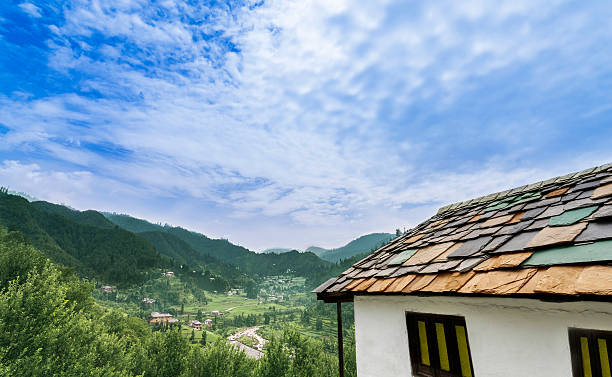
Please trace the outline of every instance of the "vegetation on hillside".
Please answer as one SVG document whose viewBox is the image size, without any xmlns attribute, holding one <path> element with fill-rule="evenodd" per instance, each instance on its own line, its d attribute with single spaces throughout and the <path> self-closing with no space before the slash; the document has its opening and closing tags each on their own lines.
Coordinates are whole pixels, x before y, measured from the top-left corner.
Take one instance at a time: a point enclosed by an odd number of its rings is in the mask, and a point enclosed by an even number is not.
<svg viewBox="0 0 612 377">
<path fill-rule="evenodd" d="M 40 250 L 55 262 L 73 268 L 82 276 L 119 285 L 137 284 L 148 280 L 153 269 L 162 267 L 171 263 L 170 259 L 162 256 L 150 243 L 134 234 L 118 227 L 103 227 L 78 223 L 65 216 L 51 206 L 31 203 L 19 196 L 3 193 L 0 197 L 0 224 L 11 230 L 20 231 Z M 93 219 L 94 217 L 89 211 L 80 215 L 84 219 Z"/>
<path fill-rule="evenodd" d="M 221 339 L 205 346 L 199 343 L 193 344 L 181 334 L 180 328 L 154 331 L 141 319 L 128 316 L 119 311 L 98 307 L 91 295 L 92 285 L 79 279 L 75 274 L 52 263 L 31 245 L 23 235 L 0 228 L 0 375 L 21 376 L 78 376 L 83 375 L 160 377 L 165 376 L 254 377 L 327 377 L 334 374 L 337 360 L 335 356 L 322 352 L 322 345 L 291 330 L 284 331 L 280 336 L 272 338 L 262 359 L 254 361 Z M 348 376 L 354 376 L 354 351 L 348 346 L 347 362 Z"/>
<path fill-rule="evenodd" d="M 377 249 L 381 246 L 386 244 L 396 236 L 388 233 L 372 233 L 360 237 L 339 248 L 331 249 L 326 249 L 313 246 L 309 247 L 306 251 L 311 251 L 323 259 L 332 262 L 336 263 L 348 258 L 354 257 L 354 256 Z"/>
</svg>

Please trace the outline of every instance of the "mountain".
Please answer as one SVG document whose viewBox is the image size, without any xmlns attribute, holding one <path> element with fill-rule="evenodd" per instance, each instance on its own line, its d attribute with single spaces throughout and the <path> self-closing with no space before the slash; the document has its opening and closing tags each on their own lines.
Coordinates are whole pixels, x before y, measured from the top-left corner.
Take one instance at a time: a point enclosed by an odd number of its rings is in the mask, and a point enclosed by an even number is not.
<svg viewBox="0 0 612 377">
<path fill-rule="evenodd" d="M 315 254 L 325 260 L 335 263 L 348 258 L 361 254 L 367 253 L 387 243 L 392 239 L 395 238 L 395 234 L 383 233 L 372 233 L 360 237 L 339 248 L 332 249 L 328 249 L 312 246 L 305 250 Z"/>
<path fill-rule="evenodd" d="M 311 252 L 320 257 L 323 254 L 329 250 L 324 248 L 313 246 L 311 246 L 306 249 L 307 252 Z"/>
<path fill-rule="evenodd" d="M 30 203 L 35 207 L 43 211 L 63 216 L 82 225 L 89 225 L 109 229 L 114 228 L 115 224 L 106 219 L 101 213 L 92 210 L 82 211 L 75 210 L 65 206 L 43 201 L 34 201 Z"/>
<path fill-rule="evenodd" d="M 23 197 L 0 192 L 0 224 L 11 230 L 20 231 L 40 250 L 53 261 L 75 269 L 80 275 L 101 280 L 105 283 L 120 285 L 128 285 L 143 282 L 154 268 L 160 268 L 169 264 L 171 260 L 161 255 L 147 240 L 116 226 L 94 211 L 81 212 L 44 202 L 29 202 Z"/>
<path fill-rule="evenodd" d="M 285 248 L 270 248 L 265 250 L 264 250 L 260 253 L 265 254 L 272 254 L 270 253 L 276 254 L 280 254 L 292 251 L 295 249 Z"/>
<path fill-rule="evenodd" d="M 295 250 L 279 254 L 274 253 L 268 254 L 256 253 L 245 248 L 234 244 L 224 239 L 212 239 L 202 234 L 179 227 L 155 224 L 123 214 L 103 213 L 107 219 L 117 225 L 129 231 L 135 232 L 140 235 L 144 232 L 153 231 L 164 232 L 172 235 L 183 241 L 196 251 L 213 257 L 220 261 L 236 266 L 239 271 L 255 278 L 270 275 L 284 274 L 290 271 L 296 274 L 307 277 L 319 270 L 330 268 L 331 263 L 321 259 L 314 254 L 309 252 L 301 253 Z"/>
</svg>

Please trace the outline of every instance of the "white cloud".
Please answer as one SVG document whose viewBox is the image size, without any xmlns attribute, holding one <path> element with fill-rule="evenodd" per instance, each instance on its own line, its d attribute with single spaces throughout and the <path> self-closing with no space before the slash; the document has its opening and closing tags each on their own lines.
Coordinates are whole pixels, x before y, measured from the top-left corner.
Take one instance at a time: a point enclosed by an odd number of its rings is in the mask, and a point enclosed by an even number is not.
<svg viewBox="0 0 612 377">
<path fill-rule="evenodd" d="M 22 11 L 35 18 L 39 18 L 42 16 L 41 11 L 42 10 L 35 5 L 31 3 L 23 3 L 19 4 L 19 8 L 20 7 Z"/>
<path fill-rule="evenodd" d="M 306 246 L 313 243 L 346 240 L 364 231 L 387 230 L 413 222 L 439 205 L 530 182 L 551 172 L 548 161 L 532 168 L 513 167 L 518 157 L 494 153 L 480 157 L 477 165 L 461 161 L 443 171 L 424 171 L 422 165 L 439 157 L 430 150 L 456 141 L 440 136 L 434 141 L 421 138 L 420 118 L 450 109 L 485 76 L 529 62 L 552 51 L 570 60 L 599 42 L 598 35 L 589 42 L 582 41 L 593 8 L 579 8 L 559 18 L 554 9 L 566 5 L 560 1 L 545 8 L 532 1 L 492 2 L 359 2 L 319 1 L 271 1 L 253 10 L 213 8 L 170 0 L 153 6 L 145 1 L 101 2 L 77 2 L 65 12 L 66 24 L 54 26 L 49 67 L 66 74 L 77 71 L 85 77 L 78 85 L 81 92 L 99 93 L 103 97 L 67 94 L 30 100 L 0 99 L 0 121 L 12 130 L 1 137 L 0 151 L 34 151 L 66 166 L 46 172 L 37 165 L 15 162 L 5 163 L 3 174 L 11 182 L 55 201 L 72 201 L 106 210 L 113 200 L 95 187 L 116 186 L 125 197 L 151 195 L 151 205 L 181 196 L 222 208 L 224 218 L 213 233 L 226 235 L 220 226 L 236 226 L 238 220 L 255 224 L 233 232 L 235 239 L 247 245 L 279 244 L 279 229 L 287 229 L 289 246 Z M 531 118 L 507 131 L 504 126 L 495 131 L 496 141 L 509 143 L 533 124 Z M 551 80 L 527 76 L 542 88 L 567 79 L 571 73 L 548 70 Z M 98 46 L 87 42 L 94 32 L 109 38 Z M 182 216 L 195 226 L 207 227 L 193 215 L 185 212 Z M 428 106 L 406 117 L 406 111 L 423 102 Z M 79 202 L 77 191 L 88 192 L 88 202 Z M 20 184 L 16 178 L 21 168 L 28 179 Z M 142 206 L 133 208 L 141 213 L 154 214 Z M 174 222 L 180 224 L 181 214 L 171 213 Z M 99 148 L 110 148 L 120 152 L 104 153 Z M 581 74 L 587 76 L 592 73 L 587 66 Z M 588 167 L 576 159 L 576 168 Z M 566 173 L 567 164 L 555 172 Z"/>
</svg>

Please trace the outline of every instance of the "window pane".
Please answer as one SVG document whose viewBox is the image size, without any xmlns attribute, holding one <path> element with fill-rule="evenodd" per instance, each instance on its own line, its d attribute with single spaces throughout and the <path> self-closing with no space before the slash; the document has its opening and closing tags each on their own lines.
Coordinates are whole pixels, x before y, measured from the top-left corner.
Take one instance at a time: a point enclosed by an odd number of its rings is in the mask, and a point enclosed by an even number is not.
<svg viewBox="0 0 612 377">
<path fill-rule="evenodd" d="M 445 371 L 450 371 L 449 359 L 444 328 L 444 325 L 441 323 L 435 323 L 437 340 L 439 354 L 440 362 L 440 368 Z"/>
<path fill-rule="evenodd" d="M 580 337 L 581 350 L 583 369 L 583 373 L 584 377 L 592 377 L 591 364 L 590 359 L 588 339 L 587 337 Z"/>
<path fill-rule="evenodd" d="M 418 326 L 421 356 L 421 363 L 425 365 L 430 366 L 430 362 L 428 345 L 427 340 L 427 335 L 425 322 L 421 321 L 418 321 Z"/>
<path fill-rule="evenodd" d="M 461 371 L 463 377 L 472 377 L 470 361 L 469 350 L 468 348 L 465 327 L 457 325 L 455 327 L 458 346 Z"/>
<path fill-rule="evenodd" d="M 602 377 L 611 377 L 610 366 L 608 352 L 607 347 L 607 343 L 606 339 L 600 339 L 602 338 L 598 339 L 598 344 L 600 360 L 602 373 Z"/>
</svg>

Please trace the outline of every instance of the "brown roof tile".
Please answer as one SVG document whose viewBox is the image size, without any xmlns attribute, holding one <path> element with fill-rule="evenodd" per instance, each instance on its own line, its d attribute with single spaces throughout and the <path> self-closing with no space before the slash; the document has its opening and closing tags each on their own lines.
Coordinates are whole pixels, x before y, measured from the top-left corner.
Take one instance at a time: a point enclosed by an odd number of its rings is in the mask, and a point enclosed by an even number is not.
<svg viewBox="0 0 612 377">
<path fill-rule="evenodd" d="M 454 292 L 458 290 L 466 284 L 475 274 L 475 272 L 469 271 L 465 273 L 453 272 L 445 273 L 437 275 L 435 279 L 431 283 L 425 287 L 421 289 L 421 291 L 428 292 Z"/>
<path fill-rule="evenodd" d="M 498 270 L 481 273 L 478 273 L 458 291 L 462 293 L 476 293 L 483 294 L 504 295 L 517 293 L 528 280 L 536 273 L 537 269 L 533 268 L 528 269 L 512 270 Z"/>
<path fill-rule="evenodd" d="M 601 198 L 612 195 L 612 183 L 608 184 L 606 184 L 597 188 L 594 192 L 591 197 L 591 199 L 596 199 Z"/>
<path fill-rule="evenodd" d="M 378 280 L 372 285 L 367 289 L 367 292 L 375 293 L 384 291 L 390 284 L 394 282 L 397 278 L 388 278 L 386 279 L 380 279 Z"/>
<path fill-rule="evenodd" d="M 408 275 L 398 278 L 388 286 L 385 290 L 385 292 L 400 292 L 417 276 L 413 274 L 409 275 Z"/>
<path fill-rule="evenodd" d="M 379 279 L 376 278 L 368 278 L 370 279 L 366 279 L 356 286 L 355 286 L 350 290 L 353 291 L 365 291 L 371 286 Z"/>
<path fill-rule="evenodd" d="M 586 227 L 586 223 L 582 222 L 570 226 L 556 227 L 547 227 L 538 232 L 536 236 L 528 242 L 526 248 L 547 246 L 567 243 L 573 241 Z"/>
<path fill-rule="evenodd" d="M 431 261 L 440 255 L 454 244 L 450 242 L 445 243 L 436 244 L 420 249 L 411 257 L 404 263 L 405 266 L 416 265 L 427 263 Z"/>
<path fill-rule="evenodd" d="M 475 267 L 474 266 L 474 271 L 486 271 L 499 269 L 506 268 L 513 268 L 518 266 L 533 254 L 533 252 L 520 252 L 518 253 L 510 253 L 500 254 L 492 257 L 486 260 Z"/>
<path fill-rule="evenodd" d="M 402 293 L 408 293 L 418 291 L 425 287 L 435 279 L 437 275 L 433 274 L 426 274 L 422 275 L 417 275 L 402 291 Z"/>
<path fill-rule="evenodd" d="M 569 187 L 564 187 L 552 191 L 545 195 L 547 197 L 545 198 L 550 198 L 563 195 L 564 194 L 569 190 Z"/>
<path fill-rule="evenodd" d="M 509 221 L 511 221 L 514 216 L 514 215 L 510 214 L 506 215 L 492 218 L 487 220 L 481 224 L 481 227 L 490 227 L 507 223 Z"/>
</svg>

